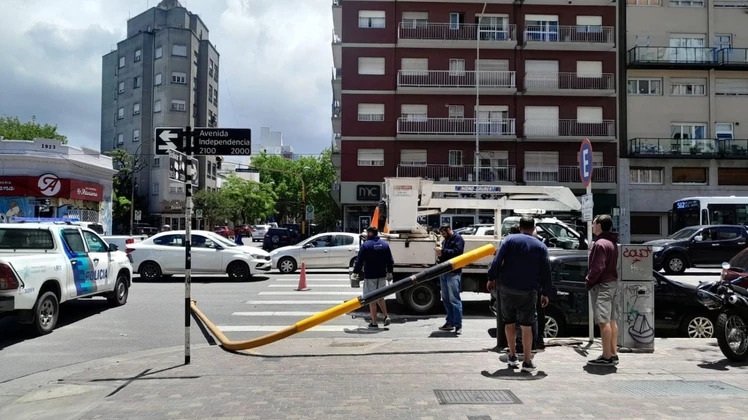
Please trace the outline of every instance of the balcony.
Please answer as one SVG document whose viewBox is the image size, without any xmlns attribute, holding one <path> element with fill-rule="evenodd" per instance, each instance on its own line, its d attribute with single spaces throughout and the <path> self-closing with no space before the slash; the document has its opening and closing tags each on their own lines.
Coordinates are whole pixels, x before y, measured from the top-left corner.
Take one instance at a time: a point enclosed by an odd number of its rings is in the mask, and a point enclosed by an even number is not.
<svg viewBox="0 0 748 420">
<path fill-rule="evenodd" d="M 332 10 L 334 30 L 341 34 L 342 28 L 342 0 L 332 0 Z"/>
<path fill-rule="evenodd" d="M 336 101 L 333 101 L 332 108 L 332 116 L 331 118 L 333 133 L 341 133 L 341 111 L 340 102 Z"/>
<path fill-rule="evenodd" d="M 333 62 L 335 68 L 340 68 L 342 65 L 342 41 L 341 37 L 337 35 L 336 31 L 333 28 L 332 35 L 332 41 L 331 43 L 333 55 Z"/>
<path fill-rule="evenodd" d="M 397 128 L 398 139 L 421 139 L 424 135 L 437 136 L 449 136 L 459 139 L 459 137 L 474 138 L 477 129 L 479 135 L 485 137 L 498 137 L 515 138 L 515 119 L 488 120 L 478 120 L 476 125 L 476 119 L 472 118 L 421 118 L 417 117 L 404 117 L 398 118 Z"/>
<path fill-rule="evenodd" d="M 748 8 L 748 0 L 714 0 L 714 8 Z"/>
<path fill-rule="evenodd" d="M 659 138 L 634 138 L 629 141 L 628 151 L 631 157 L 659 158 L 719 158 L 748 159 L 748 140 L 744 139 L 681 139 Z"/>
<path fill-rule="evenodd" d="M 607 73 L 592 75 L 588 75 L 569 72 L 544 73 L 532 72 L 525 74 L 524 82 L 526 95 L 566 95 L 573 94 L 585 96 L 610 96 L 615 95 L 615 75 Z"/>
<path fill-rule="evenodd" d="M 581 180 L 578 166 L 560 166 L 555 168 L 528 168 L 524 170 L 524 181 L 531 183 L 551 183 L 555 182 L 566 183 L 581 184 Z M 601 183 L 614 184 L 617 182 L 616 177 L 616 167 L 612 166 L 597 166 L 593 168 L 592 180 L 596 183 Z"/>
<path fill-rule="evenodd" d="M 719 65 L 718 68 L 727 69 L 743 70 L 748 69 L 748 48 L 725 48 L 717 51 L 717 57 Z"/>
<path fill-rule="evenodd" d="M 342 72 L 340 68 L 333 68 L 331 81 L 333 93 L 333 101 L 341 102 L 342 97 Z"/>
<path fill-rule="evenodd" d="M 629 68 L 653 68 L 674 69 L 678 68 L 685 69 L 706 69 L 715 68 L 719 63 L 719 56 L 717 48 L 707 47 L 652 47 L 638 46 L 631 49 L 627 52 L 627 62 Z"/>
<path fill-rule="evenodd" d="M 445 94 L 449 93 L 462 94 L 474 94 L 476 90 L 476 82 L 479 83 L 481 93 L 492 94 L 511 94 L 516 92 L 515 71 L 461 71 L 439 70 L 399 70 L 398 75 L 398 93 L 429 94 Z"/>
<path fill-rule="evenodd" d="M 524 46 L 525 49 L 547 49 L 570 50 L 588 50 L 601 51 L 613 49 L 615 46 L 615 31 L 613 27 L 603 26 L 588 26 L 584 25 L 562 26 L 527 25 L 523 34 Z"/>
<path fill-rule="evenodd" d="M 476 48 L 477 37 L 481 40 L 480 47 L 489 49 L 514 48 L 516 44 L 516 25 L 512 24 L 495 26 L 483 24 L 479 29 L 477 24 L 463 24 L 455 25 L 448 23 L 410 22 L 401 22 L 398 29 L 398 47 L 421 48 Z"/>
<path fill-rule="evenodd" d="M 464 181 L 473 182 L 475 175 L 475 166 L 471 165 L 460 166 L 442 165 L 397 165 L 397 177 L 416 177 L 438 181 L 451 182 L 457 182 Z M 488 183 L 505 182 L 516 182 L 516 169 L 514 165 L 490 167 L 479 167 L 479 181 Z"/>
<path fill-rule="evenodd" d="M 568 137 L 572 137 L 576 140 L 584 138 L 603 140 L 615 140 L 615 120 L 604 120 L 596 122 L 588 122 L 564 119 L 560 120 L 539 120 L 527 119 L 524 125 L 524 135 L 526 139 L 539 140 L 554 139 Z"/>
</svg>

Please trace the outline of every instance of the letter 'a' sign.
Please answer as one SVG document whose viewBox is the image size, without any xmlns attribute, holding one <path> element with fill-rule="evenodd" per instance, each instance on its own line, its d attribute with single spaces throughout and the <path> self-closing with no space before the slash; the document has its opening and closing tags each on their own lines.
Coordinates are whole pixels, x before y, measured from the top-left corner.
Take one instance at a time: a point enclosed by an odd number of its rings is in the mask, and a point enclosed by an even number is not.
<svg viewBox="0 0 748 420">
<path fill-rule="evenodd" d="M 579 154 L 579 162 L 580 178 L 582 183 L 585 187 L 589 186 L 592 179 L 593 167 L 593 151 L 592 146 L 589 140 L 585 138 L 582 142 L 580 147 Z"/>
</svg>

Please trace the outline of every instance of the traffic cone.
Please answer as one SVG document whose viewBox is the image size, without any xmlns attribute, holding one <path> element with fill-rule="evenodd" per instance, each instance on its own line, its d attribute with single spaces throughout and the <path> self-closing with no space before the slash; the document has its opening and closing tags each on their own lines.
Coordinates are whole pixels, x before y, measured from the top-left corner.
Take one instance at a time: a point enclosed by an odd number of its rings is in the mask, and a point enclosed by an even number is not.
<svg viewBox="0 0 748 420">
<path fill-rule="evenodd" d="M 306 291 L 311 290 L 307 287 L 306 280 L 306 275 L 305 264 L 303 261 L 301 267 L 301 272 L 298 287 L 294 290 L 299 291 Z"/>
</svg>

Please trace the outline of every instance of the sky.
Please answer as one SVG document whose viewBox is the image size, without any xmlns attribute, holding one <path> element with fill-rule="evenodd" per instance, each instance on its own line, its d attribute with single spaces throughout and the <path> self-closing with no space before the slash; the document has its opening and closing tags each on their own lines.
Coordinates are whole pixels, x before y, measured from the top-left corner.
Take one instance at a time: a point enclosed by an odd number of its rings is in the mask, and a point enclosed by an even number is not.
<svg viewBox="0 0 748 420">
<path fill-rule="evenodd" d="M 260 126 L 268 126 L 283 133 L 284 143 L 292 145 L 297 154 L 317 154 L 331 143 L 332 130 L 330 121 L 332 54 L 331 49 L 332 17 L 330 0 L 180 0 L 181 4 L 201 18 L 210 31 L 209 38 L 220 54 L 219 107 L 219 127 L 245 127 L 253 129 L 253 139 L 259 139 Z M 2 0 L 0 16 L 0 115 L 29 120 L 35 115 L 37 122 L 57 125 L 60 133 L 68 137 L 69 145 L 100 149 L 102 56 L 116 48 L 117 42 L 126 38 L 126 19 L 155 6 L 159 0 Z"/>
</svg>

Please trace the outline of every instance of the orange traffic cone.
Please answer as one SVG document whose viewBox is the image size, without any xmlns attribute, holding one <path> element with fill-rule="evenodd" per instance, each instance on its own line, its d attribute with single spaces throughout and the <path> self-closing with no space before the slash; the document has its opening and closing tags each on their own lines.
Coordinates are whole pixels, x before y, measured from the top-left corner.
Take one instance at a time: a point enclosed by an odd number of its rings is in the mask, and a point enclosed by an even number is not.
<svg viewBox="0 0 748 420">
<path fill-rule="evenodd" d="M 301 267 L 301 272 L 298 287 L 294 290 L 299 291 L 306 291 L 311 290 L 307 287 L 306 280 L 306 275 L 305 264 L 303 261 Z"/>
</svg>

